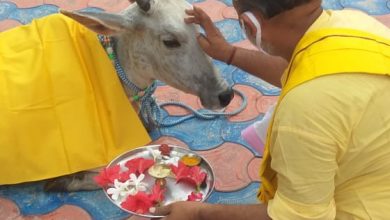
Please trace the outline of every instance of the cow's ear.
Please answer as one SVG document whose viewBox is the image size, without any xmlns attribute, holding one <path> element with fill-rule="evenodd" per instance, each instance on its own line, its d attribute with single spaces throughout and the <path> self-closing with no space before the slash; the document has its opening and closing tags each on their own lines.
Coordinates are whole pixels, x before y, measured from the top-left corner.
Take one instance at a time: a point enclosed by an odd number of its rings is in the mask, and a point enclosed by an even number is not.
<svg viewBox="0 0 390 220">
<path fill-rule="evenodd" d="M 120 14 L 115 14 L 103 12 L 72 12 L 64 10 L 60 10 L 60 14 L 61 13 L 75 20 L 80 23 L 86 27 L 99 34 L 108 35 L 115 35 L 125 31 L 129 29 L 133 26 L 133 20 L 124 16 Z"/>
</svg>

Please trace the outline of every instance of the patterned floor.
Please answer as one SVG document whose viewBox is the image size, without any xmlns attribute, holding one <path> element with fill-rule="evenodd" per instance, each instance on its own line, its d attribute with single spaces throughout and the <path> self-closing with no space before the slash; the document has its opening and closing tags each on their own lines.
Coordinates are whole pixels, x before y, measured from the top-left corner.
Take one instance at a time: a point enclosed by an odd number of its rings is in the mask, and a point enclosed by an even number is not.
<svg viewBox="0 0 390 220">
<path fill-rule="evenodd" d="M 216 172 L 216 188 L 207 202 L 216 203 L 236 204 L 245 203 L 256 203 L 255 195 L 260 183 L 258 176 L 258 168 L 261 161 L 261 155 L 254 151 L 240 136 L 240 131 L 255 121 L 262 118 L 268 106 L 275 102 L 280 90 L 234 67 L 215 61 L 214 63 L 229 83 L 245 94 L 249 101 L 245 110 L 237 116 L 204 121 L 197 119 L 192 119 L 176 126 L 152 131 L 150 134 L 157 143 L 170 143 L 184 146 L 197 151 L 209 160 Z M 50 194 L 42 192 L 42 182 L 0 187 L 0 219 L 76 219 L 80 220 L 95 219 L 109 220 L 126 219 L 135 220 L 140 218 L 131 216 L 112 205 L 101 191 L 70 193 L 56 193 Z M 71 10 L 78 10 L 109 11 L 116 12 L 126 7 L 129 3 L 125 0 L 0 0 L 0 32 L 19 25 L 29 23 L 32 19 L 54 13 L 60 8 Z M 235 11 L 233 10 L 231 0 L 190 0 L 189 2 L 202 7 L 211 17 L 229 42 L 245 47 L 252 47 L 242 36 Z M 322 5 L 328 9 L 334 9 L 353 8 L 363 10 L 390 26 L 390 0 L 325 0 Z M 159 101 L 181 101 L 197 109 L 201 108 L 199 101 L 196 97 L 183 93 L 165 85 L 160 85 L 155 95 Z M 168 121 L 189 113 L 184 110 L 174 107 L 166 108 L 166 117 Z M 242 101 L 237 96 L 228 107 L 227 111 L 236 109 Z"/>
</svg>

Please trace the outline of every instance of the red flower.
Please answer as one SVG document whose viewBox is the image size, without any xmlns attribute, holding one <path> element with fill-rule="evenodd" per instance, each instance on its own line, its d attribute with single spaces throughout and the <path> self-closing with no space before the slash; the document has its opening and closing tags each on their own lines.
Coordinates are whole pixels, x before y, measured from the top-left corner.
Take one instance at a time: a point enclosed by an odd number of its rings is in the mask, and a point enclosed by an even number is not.
<svg viewBox="0 0 390 220">
<path fill-rule="evenodd" d="M 189 174 L 189 170 L 190 168 L 186 166 L 183 162 L 179 161 L 178 164 L 178 166 L 172 165 L 170 167 L 172 171 L 175 175 L 176 177 L 181 176 L 183 176 Z"/>
<path fill-rule="evenodd" d="M 119 178 L 120 176 L 120 166 L 118 165 L 114 165 L 116 166 L 105 168 L 103 168 L 98 175 L 94 177 L 95 182 L 103 188 L 109 185 L 114 183 L 114 180 Z"/>
<path fill-rule="evenodd" d="M 121 203 L 121 207 L 125 209 L 139 214 L 143 214 L 147 213 L 152 206 L 153 204 L 152 200 L 149 197 L 145 192 L 139 192 L 133 196 L 131 195 L 127 197 L 125 201 Z"/>
<path fill-rule="evenodd" d="M 162 202 L 164 199 L 164 194 L 166 190 L 161 188 L 162 187 L 158 184 L 155 184 L 153 188 L 149 198 L 151 198 L 149 199 L 155 203 L 155 204 L 158 203 Z"/>
<path fill-rule="evenodd" d="M 160 151 L 162 155 L 169 156 L 170 156 L 171 148 L 166 144 L 161 144 L 159 148 Z"/>
<path fill-rule="evenodd" d="M 134 170 L 136 171 L 138 175 L 145 172 L 147 169 L 154 165 L 154 160 L 152 159 L 139 158 L 135 158 L 135 159 L 130 160 L 125 163 L 125 166 L 130 170 Z"/>
<path fill-rule="evenodd" d="M 136 173 L 136 169 L 130 169 L 124 172 L 121 172 L 118 178 L 119 181 L 122 182 L 127 182 L 125 181 L 129 180 L 130 176 L 130 174 L 134 173 L 134 174 Z"/>
<path fill-rule="evenodd" d="M 186 166 L 183 162 L 179 161 L 178 167 L 171 165 L 171 169 L 174 174 L 175 174 L 176 178 L 176 182 L 186 182 L 197 187 L 199 187 L 205 179 L 207 175 L 205 172 L 202 172 L 200 167 L 198 166 L 190 167 Z"/>
<path fill-rule="evenodd" d="M 203 194 L 199 192 L 197 193 L 193 192 L 192 191 L 190 195 L 188 195 L 188 197 L 187 201 L 201 201 L 203 198 Z"/>
</svg>

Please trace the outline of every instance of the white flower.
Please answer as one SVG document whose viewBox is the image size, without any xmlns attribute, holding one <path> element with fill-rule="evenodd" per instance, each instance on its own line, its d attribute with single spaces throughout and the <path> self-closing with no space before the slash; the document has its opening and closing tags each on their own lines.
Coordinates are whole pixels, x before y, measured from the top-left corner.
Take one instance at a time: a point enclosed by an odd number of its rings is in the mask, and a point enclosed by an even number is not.
<svg viewBox="0 0 390 220">
<path fill-rule="evenodd" d="M 147 148 L 150 153 L 155 161 L 157 160 L 161 160 L 162 156 L 160 150 L 154 150 L 150 148 Z"/>
<path fill-rule="evenodd" d="M 107 191 L 107 193 L 111 195 L 111 198 L 116 201 L 120 200 L 125 197 L 129 194 L 128 185 L 129 187 L 129 181 L 127 181 L 123 183 L 115 179 L 114 182 L 114 188 L 109 188 Z"/>
<path fill-rule="evenodd" d="M 163 159 L 161 163 L 166 164 L 164 165 L 169 165 L 171 164 L 175 166 L 178 166 L 179 160 L 180 162 L 180 157 L 172 156 L 174 157 L 163 156 Z"/>
<path fill-rule="evenodd" d="M 180 157 L 178 153 L 179 152 L 173 151 L 171 151 L 170 156 L 166 156 L 164 155 L 163 154 L 161 163 L 166 165 L 170 165 L 171 164 L 177 166 L 178 166 L 179 160 L 180 162 Z"/>
<path fill-rule="evenodd" d="M 147 189 L 147 184 L 141 181 L 144 180 L 145 176 L 144 174 L 140 174 L 140 175 L 138 178 L 134 173 L 130 174 L 130 179 L 128 180 L 129 182 L 129 186 L 132 186 L 129 191 L 130 195 L 134 195 L 140 191 L 146 191 Z"/>
</svg>

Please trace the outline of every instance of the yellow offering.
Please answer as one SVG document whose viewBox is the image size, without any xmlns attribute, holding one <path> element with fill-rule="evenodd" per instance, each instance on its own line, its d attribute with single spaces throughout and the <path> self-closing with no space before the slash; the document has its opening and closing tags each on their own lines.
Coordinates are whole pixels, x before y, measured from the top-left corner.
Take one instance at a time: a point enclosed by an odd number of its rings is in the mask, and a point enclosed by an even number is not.
<svg viewBox="0 0 390 220">
<path fill-rule="evenodd" d="M 148 169 L 148 173 L 153 177 L 160 179 L 168 177 L 171 173 L 171 169 L 167 166 L 162 164 L 156 164 L 154 165 Z"/>
<path fill-rule="evenodd" d="M 62 15 L 52 15 L 47 17 L 33 21 L 30 25 L 19 27 L 0 34 L 0 159 L 2 163 L 0 167 L 0 184 L 11 184 L 44 179 L 72 173 L 105 165 L 115 157 L 127 150 L 147 144 L 151 140 L 128 100 L 112 65 L 95 34 L 76 22 Z"/>
<path fill-rule="evenodd" d="M 191 154 L 186 154 L 188 155 L 184 155 L 180 160 L 182 162 L 186 165 L 192 167 L 192 166 L 196 166 L 199 165 L 202 159 L 199 157 L 195 155 Z"/>
</svg>

